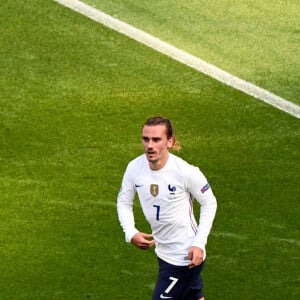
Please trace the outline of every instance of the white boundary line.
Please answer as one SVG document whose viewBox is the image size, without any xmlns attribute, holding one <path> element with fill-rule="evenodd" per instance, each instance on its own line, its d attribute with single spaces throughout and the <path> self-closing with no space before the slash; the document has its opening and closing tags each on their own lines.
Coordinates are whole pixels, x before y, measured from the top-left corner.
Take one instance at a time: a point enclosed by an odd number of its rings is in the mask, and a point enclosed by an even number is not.
<svg viewBox="0 0 300 300">
<path fill-rule="evenodd" d="M 78 0 L 53 0 L 87 17 L 135 40 L 154 49 L 159 52 L 172 58 L 223 83 L 234 88 L 254 97 L 275 107 L 297 118 L 300 118 L 300 106 L 290 102 L 266 90 L 230 74 L 202 60 L 159 39 L 151 35 L 128 24 L 110 16 Z"/>
</svg>

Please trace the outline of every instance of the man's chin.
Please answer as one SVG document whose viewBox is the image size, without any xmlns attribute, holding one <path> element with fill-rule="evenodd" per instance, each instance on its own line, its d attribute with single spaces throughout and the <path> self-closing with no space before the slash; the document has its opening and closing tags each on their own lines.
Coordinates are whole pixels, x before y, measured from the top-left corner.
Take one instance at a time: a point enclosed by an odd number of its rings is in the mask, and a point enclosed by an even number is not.
<svg viewBox="0 0 300 300">
<path fill-rule="evenodd" d="M 147 155 L 147 157 L 148 161 L 153 163 L 157 161 L 157 160 L 154 156 L 150 155 Z"/>
</svg>

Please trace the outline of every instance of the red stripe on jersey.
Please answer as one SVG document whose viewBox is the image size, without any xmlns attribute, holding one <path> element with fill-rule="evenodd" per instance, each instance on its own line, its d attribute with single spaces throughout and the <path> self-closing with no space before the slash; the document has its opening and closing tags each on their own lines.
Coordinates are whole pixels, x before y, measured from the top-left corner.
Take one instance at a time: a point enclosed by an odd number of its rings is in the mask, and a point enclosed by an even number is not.
<svg viewBox="0 0 300 300">
<path fill-rule="evenodd" d="M 190 220 L 191 226 L 195 234 L 197 233 L 197 225 L 193 212 L 193 198 L 191 194 L 190 195 L 190 200 L 189 198 L 190 206 L 189 210 Z"/>
</svg>

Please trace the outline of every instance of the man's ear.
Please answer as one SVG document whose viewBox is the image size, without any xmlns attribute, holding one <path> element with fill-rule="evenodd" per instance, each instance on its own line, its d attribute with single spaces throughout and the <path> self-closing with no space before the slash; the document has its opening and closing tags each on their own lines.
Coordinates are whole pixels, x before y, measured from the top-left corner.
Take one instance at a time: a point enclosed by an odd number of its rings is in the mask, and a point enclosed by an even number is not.
<svg viewBox="0 0 300 300">
<path fill-rule="evenodd" d="M 175 143 L 175 137 L 174 136 L 172 137 L 168 140 L 168 149 L 172 149 Z"/>
</svg>

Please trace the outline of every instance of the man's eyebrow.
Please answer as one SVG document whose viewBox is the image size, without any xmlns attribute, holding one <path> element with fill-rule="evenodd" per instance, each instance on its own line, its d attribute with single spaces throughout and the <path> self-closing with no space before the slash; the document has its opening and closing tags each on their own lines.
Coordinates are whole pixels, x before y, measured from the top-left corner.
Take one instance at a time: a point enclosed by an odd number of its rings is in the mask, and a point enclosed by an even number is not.
<svg viewBox="0 0 300 300">
<path fill-rule="evenodd" d="M 157 140 L 162 138 L 160 137 L 151 137 L 151 138 L 147 136 L 142 136 L 142 139 L 148 139 Z"/>
</svg>

